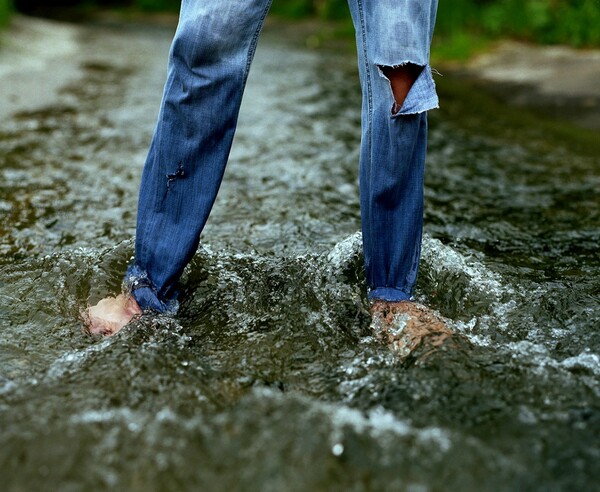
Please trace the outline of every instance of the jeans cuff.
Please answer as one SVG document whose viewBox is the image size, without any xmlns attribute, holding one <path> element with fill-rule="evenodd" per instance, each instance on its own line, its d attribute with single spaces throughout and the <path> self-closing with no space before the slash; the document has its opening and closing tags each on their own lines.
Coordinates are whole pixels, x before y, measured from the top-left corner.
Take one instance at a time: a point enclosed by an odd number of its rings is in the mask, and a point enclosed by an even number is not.
<svg viewBox="0 0 600 492">
<path fill-rule="evenodd" d="M 128 267 L 123 283 L 123 290 L 130 293 L 136 300 L 138 304 L 143 311 L 152 311 L 163 314 L 171 315 L 175 315 L 179 307 L 179 303 L 176 298 L 164 300 L 159 299 L 156 287 L 149 278 L 146 272 L 136 265 L 133 264 Z"/>
<path fill-rule="evenodd" d="M 390 302 L 409 301 L 411 300 L 411 295 L 407 293 L 400 289 L 391 287 L 381 287 L 372 289 L 369 293 L 367 297 L 371 300 L 381 300 Z"/>
</svg>

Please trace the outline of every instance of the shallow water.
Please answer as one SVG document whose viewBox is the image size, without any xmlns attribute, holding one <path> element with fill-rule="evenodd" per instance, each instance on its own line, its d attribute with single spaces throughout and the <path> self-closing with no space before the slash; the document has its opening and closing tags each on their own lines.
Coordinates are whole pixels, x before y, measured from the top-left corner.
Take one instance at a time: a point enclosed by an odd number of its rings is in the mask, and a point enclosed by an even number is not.
<svg viewBox="0 0 600 492">
<path fill-rule="evenodd" d="M 360 97 L 352 55 L 314 51 L 283 43 L 277 28 L 266 32 L 256 56 L 225 181 L 199 251 L 184 275 L 184 302 L 178 319 L 144 318 L 110 339 L 92 339 L 83 332 L 77 315 L 87 304 L 119 290 L 122 273 L 132 254 L 137 186 L 159 102 L 170 30 L 136 26 L 89 26 L 80 28 L 78 57 L 82 78 L 65 89 L 52 107 L 16 115 L 0 123 L 0 231 L 0 472 L 5 490 L 469 490 L 593 490 L 599 482 L 600 434 L 600 257 L 599 170 L 596 149 L 564 142 L 541 123 L 527 124 L 491 100 L 473 107 L 470 89 L 438 81 L 446 109 L 432 113 L 427 183 L 426 230 L 417 298 L 438 309 L 469 342 L 462 347 L 401 361 L 370 335 L 360 250 L 357 175 Z"/>
</svg>

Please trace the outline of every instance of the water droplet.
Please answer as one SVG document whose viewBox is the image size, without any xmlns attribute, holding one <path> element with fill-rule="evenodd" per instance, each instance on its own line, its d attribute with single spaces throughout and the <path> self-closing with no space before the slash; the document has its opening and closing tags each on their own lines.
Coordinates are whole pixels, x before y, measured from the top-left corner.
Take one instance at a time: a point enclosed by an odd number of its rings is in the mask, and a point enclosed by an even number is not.
<svg viewBox="0 0 600 492">
<path fill-rule="evenodd" d="M 332 448 L 332 452 L 334 456 L 340 456 L 342 455 L 344 451 L 344 447 L 343 444 L 339 443 L 336 443 Z"/>
</svg>

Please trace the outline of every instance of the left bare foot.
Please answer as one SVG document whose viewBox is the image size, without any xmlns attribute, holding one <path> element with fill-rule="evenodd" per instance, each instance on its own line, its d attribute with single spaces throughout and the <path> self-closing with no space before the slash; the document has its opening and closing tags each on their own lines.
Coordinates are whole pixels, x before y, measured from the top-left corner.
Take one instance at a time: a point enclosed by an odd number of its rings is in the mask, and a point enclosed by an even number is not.
<svg viewBox="0 0 600 492">
<path fill-rule="evenodd" d="M 453 336 L 453 332 L 442 318 L 433 311 L 422 305 L 410 301 L 390 302 L 379 300 L 374 302 L 371 308 L 372 320 L 372 326 L 378 336 L 390 345 L 393 350 L 402 358 L 406 358 L 418 349 L 424 349 L 423 356 L 425 357 L 441 346 Z"/>
<path fill-rule="evenodd" d="M 82 315 L 84 322 L 89 333 L 93 335 L 108 336 L 116 334 L 136 316 L 142 315 L 142 311 L 133 296 L 121 294 L 116 297 L 108 297 L 100 301 L 97 305 L 89 307 Z"/>
</svg>

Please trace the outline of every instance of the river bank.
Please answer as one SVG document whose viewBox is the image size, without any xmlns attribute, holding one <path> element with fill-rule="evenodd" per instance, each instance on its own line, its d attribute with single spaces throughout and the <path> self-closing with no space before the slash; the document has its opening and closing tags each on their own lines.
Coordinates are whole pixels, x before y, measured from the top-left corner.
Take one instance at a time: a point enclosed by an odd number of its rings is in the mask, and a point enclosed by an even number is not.
<svg viewBox="0 0 600 492">
<path fill-rule="evenodd" d="M 600 50 L 587 50 L 570 48 L 565 46 L 542 46 L 506 40 L 496 44 L 486 52 L 476 56 L 464 65 L 455 67 L 453 74 L 459 77 L 465 77 L 475 82 L 476 86 L 512 106 L 527 108 L 560 121 L 568 120 L 579 126 L 600 131 L 600 85 L 598 81 L 600 70 Z"/>
</svg>

